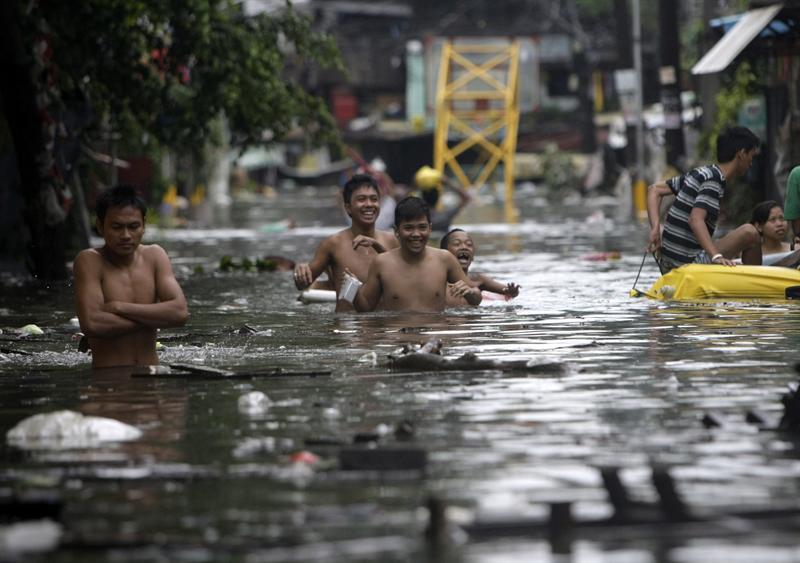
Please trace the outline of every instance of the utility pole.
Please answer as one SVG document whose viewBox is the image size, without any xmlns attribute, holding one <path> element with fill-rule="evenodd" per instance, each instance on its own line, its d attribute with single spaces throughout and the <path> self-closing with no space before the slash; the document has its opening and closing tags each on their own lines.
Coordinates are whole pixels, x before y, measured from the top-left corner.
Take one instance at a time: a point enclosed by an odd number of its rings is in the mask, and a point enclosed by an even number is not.
<svg viewBox="0 0 800 563">
<path fill-rule="evenodd" d="M 672 0 L 659 0 L 659 18 L 660 26 L 659 41 L 661 65 L 659 74 L 661 89 L 661 99 L 664 115 L 666 159 L 667 164 L 680 169 L 680 163 L 685 153 L 685 148 L 682 124 L 682 105 L 680 97 L 681 86 L 680 47 L 678 29 L 679 24 L 678 19 L 679 2 Z"/>
<path fill-rule="evenodd" d="M 644 134 L 643 125 L 642 58 L 641 17 L 640 0 L 633 0 L 632 19 L 632 28 L 633 52 L 635 80 L 635 94 L 634 109 L 636 130 L 636 178 L 634 183 L 633 196 L 636 218 L 642 219 L 646 214 L 646 183 L 644 177 Z"/>
</svg>

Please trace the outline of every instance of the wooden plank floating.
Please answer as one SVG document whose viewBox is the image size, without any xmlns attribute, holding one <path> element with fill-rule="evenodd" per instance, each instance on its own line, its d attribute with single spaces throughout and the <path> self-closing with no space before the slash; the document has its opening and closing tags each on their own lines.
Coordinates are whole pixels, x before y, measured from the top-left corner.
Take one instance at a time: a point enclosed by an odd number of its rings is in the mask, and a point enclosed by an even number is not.
<svg viewBox="0 0 800 563">
<path fill-rule="evenodd" d="M 484 371 L 488 370 L 511 371 L 518 371 L 537 374 L 560 374 L 566 370 L 565 364 L 558 362 L 543 362 L 539 363 L 529 360 L 503 361 L 479 358 L 474 352 L 466 352 L 462 356 L 452 359 L 445 358 L 441 355 L 442 341 L 436 338 L 432 338 L 425 342 L 417 349 L 407 346 L 398 354 L 388 356 L 388 366 L 395 370 L 448 371 Z"/>
<path fill-rule="evenodd" d="M 614 507 L 614 514 L 609 518 L 577 520 L 573 517 L 570 502 L 550 503 L 550 518 L 507 518 L 479 520 L 460 527 L 474 540 L 519 536 L 548 538 L 555 553 L 570 552 L 570 545 L 574 538 L 582 539 L 614 537 L 618 539 L 679 537 L 683 539 L 697 535 L 729 535 L 741 533 L 741 525 L 761 526 L 765 529 L 783 528 L 794 529 L 800 524 L 800 506 L 795 506 L 735 511 L 700 516 L 691 512 L 678 493 L 673 480 L 666 468 L 656 466 L 652 470 L 652 481 L 659 498 L 658 504 L 636 503 L 632 501 L 619 477 L 617 468 L 609 467 L 600 469 L 610 504 Z M 448 536 L 447 531 L 451 525 L 446 519 L 446 507 L 444 501 L 434 497 L 427 502 L 430 514 L 426 536 L 432 543 Z M 742 521 L 733 529 L 730 524 L 732 519 Z"/>
<path fill-rule="evenodd" d="M 33 354 L 29 352 L 17 349 L 8 348 L 4 347 L 0 347 L 0 353 L 13 354 L 28 356 L 32 356 Z"/>
<path fill-rule="evenodd" d="M 403 448 L 397 447 L 375 448 L 365 448 L 352 447 L 339 450 L 339 465 L 341 470 L 370 471 L 391 471 L 424 470 L 427 465 L 427 451 L 420 448 Z"/>
<path fill-rule="evenodd" d="M 143 378 L 168 378 L 191 379 L 249 379 L 263 377 L 311 377 L 331 375 L 331 370 L 325 370 L 321 369 L 292 371 L 281 368 L 274 368 L 237 371 L 193 364 L 173 363 L 168 365 L 148 366 L 136 368 L 131 373 L 132 377 Z"/>
</svg>

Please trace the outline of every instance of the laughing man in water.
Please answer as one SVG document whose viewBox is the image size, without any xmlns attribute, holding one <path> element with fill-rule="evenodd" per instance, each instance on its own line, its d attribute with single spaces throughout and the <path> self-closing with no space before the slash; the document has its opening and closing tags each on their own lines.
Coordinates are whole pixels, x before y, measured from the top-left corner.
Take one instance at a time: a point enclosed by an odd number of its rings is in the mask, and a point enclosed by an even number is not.
<svg viewBox="0 0 800 563">
<path fill-rule="evenodd" d="M 395 210 L 395 235 L 399 241 L 400 247 L 380 255 L 372 261 L 366 280 L 356 295 L 354 302 L 355 309 L 360 312 L 375 310 L 380 305 L 383 310 L 398 310 L 427 312 L 444 310 L 448 291 L 455 298 L 463 297 L 470 305 L 478 305 L 482 298 L 480 290 L 470 286 L 469 281 L 455 257 L 448 251 L 426 246 L 431 232 L 430 212 L 426 203 L 418 197 L 407 197 L 399 202 Z"/>
<path fill-rule="evenodd" d="M 746 175 L 758 150 L 759 140 L 749 129 L 742 127 L 731 127 L 719 135 L 717 142 L 717 158 L 719 163 L 699 167 L 683 175 L 651 185 L 648 189 L 647 210 L 651 229 L 647 250 L 652 253 L 660 249 L 659 265 L 663 273 L 688 263 L 713 264 L 734 266 L 733 260 L 741 253 L 743 264 L 760 265 L 762 261 L 760 234 L 751 223 L 745 223 L 716 241 L 712 239 L 719 217 L 721 201 L 724 195 L 727 180 Z M 675 194 L 676 199 L 668 211 L 662 235 L 660 221 L 660 206 L 662 197 Z"/>
<path fill-rule="evenodd" d="M 323 240 L 320 244 L 310 262 L 297 264 L 294 271 L 295 286 L 300 290 L 308 288 L 320 274 L 330 270 L 329 276 L 339 297 L 343 273 L 346 268 L 360 279 L 365 279 L 371 262 L 379 254 L 396 247 L 397 242 L 390 232 L 376 230 L 375 226 L 380 210 L 380 192 L 376 182 L 370 175 L 356 174 L 343 186 L 343 197 L 345 209 L 352 220 L 352 225 Z M 353 311 L 351 304 L 342 299 L 337 299 L 336 312 Z"/>
</svg>

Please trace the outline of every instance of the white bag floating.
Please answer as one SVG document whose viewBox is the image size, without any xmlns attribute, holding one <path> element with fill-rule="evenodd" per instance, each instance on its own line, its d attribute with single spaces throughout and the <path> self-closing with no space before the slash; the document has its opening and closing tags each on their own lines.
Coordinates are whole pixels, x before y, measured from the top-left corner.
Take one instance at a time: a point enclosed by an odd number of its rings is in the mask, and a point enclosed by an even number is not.
<svg viewBox="0 0 800 563">
<path fill-rule="evenodd" d="M 87 416 L 73 411 L 64 410 L 35 415 L 23 420 L 7 432 L 7 440 L 9 444 L 25 449 L 60 449 L 94 447 L 106 442 L 112 442 L 136 440 L 143 435 L 140 429 L 110 418 Z"/>
</svg>

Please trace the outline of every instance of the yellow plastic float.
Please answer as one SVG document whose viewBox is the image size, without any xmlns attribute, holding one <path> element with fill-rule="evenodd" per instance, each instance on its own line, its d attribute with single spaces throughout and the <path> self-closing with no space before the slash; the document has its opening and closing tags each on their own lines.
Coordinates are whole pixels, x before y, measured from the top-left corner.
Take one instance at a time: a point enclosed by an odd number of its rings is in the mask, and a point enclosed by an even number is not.
<svg viewBox="0 0 800 563">
<path fill-rule="evenodd" d="M 641 292 L 648 297 L 661 300 L 685 300 L 718 299 L 748 300 L 759 299 L 782 299 L 800 298 L 800 271 L 783 267 L 738 265 L 734 267 L 708 264 L 690 264 L 675 269 L 660 277 L 647 292 Z"/>
</svg>

